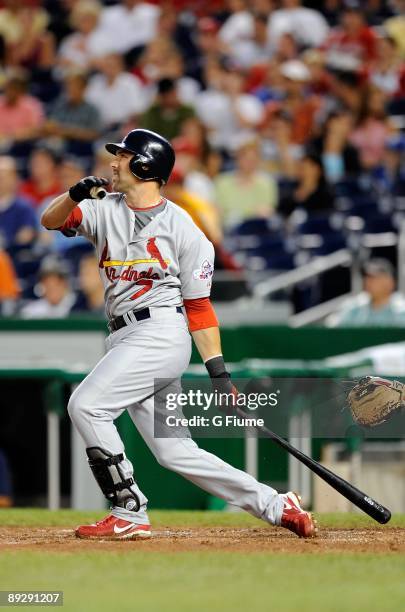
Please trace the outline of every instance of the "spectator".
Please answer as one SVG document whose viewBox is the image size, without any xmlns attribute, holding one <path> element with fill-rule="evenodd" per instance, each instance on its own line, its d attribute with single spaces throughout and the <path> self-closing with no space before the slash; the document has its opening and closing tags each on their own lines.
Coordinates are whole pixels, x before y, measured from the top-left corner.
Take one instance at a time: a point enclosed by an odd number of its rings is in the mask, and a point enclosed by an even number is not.
<svg viewBox="0 0 405 612">
<path fill-rule="evenodd" d="M 104 35 L 100 28 L 100 18 L 102 10 L 101 4 L 96 0 L 80 0 L 74 4 L 70 16 L 70 22 L 74 30 L 74 32 L 64 38 L 58 50 L 58 65 L 63 69 L 79 68 L 82 70 L 90 69 L 93 59 L 102 55 L 108 53 L 114 50 L 111 46 L 111 42 Z"/>
<path fill-rule="evenodd" d="M 85 95 L 86 101 L 96 107 L 100 115 L 102 127 L 106 129 L 115 128 L 143 113 L 147 107 L 148 101 L 142 84 L 138 78 L 124 70 L 123 59 L 119 54 L 109 54 L 98 60 L 96 65 L 100 72 L 90 79 Z"/>
<path fill-rule="evenodd" d="M 384 93 L 379 89 L 372 87 L 368 87 L 363 92 L 362 104 L 358 115 L 357 122 L 351 134 L 350 139 L 351 144 L 358 150 L 360 161 L 363 168 L 367 170 L 377 167 L 382 161 L 385 145 L 387 139 L 394 129 L 387 116 L 385 110 L 385 103 L 386 99 Z"/>
<path fill-rule="evenodd" d="M 192 105 L 196 96 L 201 88 L 200 84 L 193 78 L 184 75 L 184 64 L 182 56 L 177 50 L 170 48 L 164 60 L 161 64 L 159 72 L 159 80 L 163 78 L 169 78 L 176 82 L 176 89 L 179 100 L 182 104 L 188 105 Z"/>
<path fill-rule="evenodd" d="M 280 37 L 274 50 L 275 59 L 279 62 L 283 63 L 297 58 L 299 54 L 299 46 L 295 39 L 292 35 L 288 33 L 283 33 Z"/>
<path fill-rule="evenodd" d="M 54 59 L 54 40 L 52 34 L 46 29 L 49 22 L 49 16 L 43 8 L 36 6 L 31 6 L 22 0 L 4 0 L 4 8 L 0 9 L 0 33 L 5 40 L 10 65 L 18 65 L 30 68 L 51 66 Z"/>
<path fill-rule="evenodd" d="M 376 169 L 373 174 L 374 183 L 380 195 L 387 197 L 405 197 L 405 166 L 404 162 L 405 152 L 405 135 L 395 135 L 387 140 L 381 166 Z"/>
<path fill-rule="evenodd" d="M 178 52 L 171 39 L 163 37 L 161 38 L 154 38 L 145 48 L 140 56 L 138 61 L 131 71 L 134 75 L 140 79 L 145 86 L 150 88 L 162 78 L 169 75 L 165 74 L 167 66 L 167 58 Z"/>
<path fill-rule="evenodd" d="M 383 27 L 390 37 L 396 41 L 402 57 L 403 59 L 405 56 L 405 4 L 404 0 L 392 0 L 391 4 L 395 9 L 396 14 L 388 19 L 383 23 Z"/>
<path fill-rule="evenodd" d="M 341 16 L 341 26 L 333 29 L 323 45 L 326 55 L 328 65 L 338 69 L 355 71 L 360 70 L 375 59 L 376 55 L 377 37 L 373 30 L 367 25 L 361 4 L 355 0 L 345 0 L 343 10 Z"/>
<path fill-rule="evenodd" d="M 71 248 L 89 244 L 87 240 L 82 236 L 77 236 L 74 241 L 71 240 L 60 232 L 51 232 L 40 226 L 38 241 L 41 246 L 47 250 L 64 256 L 67 250 Z M 82 179 L 87 173 L 84 161 L 80 158 L 72 156 L 67 156 L 61 162 L 59 168 L 60 193 L 68 191 L 70 187 Z M 47 207 L 53 198 L 50 197 L 43 200 L 42 204 L 37 210 L 37 218 L 40 219 L 42 213 Z"/>
<path fill-rule="evenodd" d="M 157 32 L 157 23 L 160 12 L 160 7 L 147 2 L 143 2 L 139 0 L 123 0 L 118 4 L 104 8 L 101 18 L 101 30 L 106 39 L 111 42 L 114 46 L 111 50 L 116 53 L 125 54 L 137 54 L 138 50 L 140 49 L 154 38 Z"/>
<path fill-rule="evenodd" d="M 392 38 L 386 36 L 379 38 L 377 48 L 377 56 L 375 61 L 369 71 L 369 79 L 371 84 L 380 89 L 388 96 L 392 96 L 405 97 L 405 66 L 400 57 L 397 42 Z"/>
<path fill-rule="evenodd" d="M 329 27 L 323 15 L 319 12 L 302 6 L 301 0 L 282 0 L 281 4 L 282 8 L 276 10 L 271 13 L 269 23 L 269 40 L 272 45 L 276 46 L 280 37 L 286 33 L 291 34 L 298 41 L 300 45 L 308 47 L 316 47 L 322 44 L 329 32 Z"/>
<path fill-rule="evenodd" d="M 375 258 L 365 264 L 364 269 L 363 292 L 356 296 L 348 299 L 339 312 L 332 315 L 327 319 L 326 324 L 331 327 L 354 327 L 369 326 L 378 327 L 405 326 L 405 299 L 403 295 L 395 292 L 395 276 L 393 267 L 388 260 Z"/>
<path fill-rule="evenodd" d="M 315 153 L 307 152 L 298 166 L 298 171 L 297 176 L 298 180 L 298 184 L 292 195 L 284 197 L 280 203 L 280 212 L 284 215 L 288 216 L 297 208 L 303 208 L 310 214 L 333 210 L 334 202 L 333 194 L 326 181 L 322 161 L 320 157 Z"/>
<path fill-rule="evenodd" d="M 178 136 L 180 132 L 183 122 L 195 115 L 194 110 L 189 106 L 181 103 L 178 97 L 176 81 L 165 77 L 158 82 L 158 93 L 155 103 L 146 112 L 140 120 L 140 125 L 144 128 L 157 132 L 161 134 L 170 140 Z"/>
<path fill-rule="evenodd" d="M 246 0 L 227 0 L 226 4 L 230 13 L 221 27 L 219 33 L 221 40 L 230 47 L 236 48 L 240 44 L 253 39 L 254 31 L 254 19 L 252 14 L 248 9 Z"/>
<path fill-rule="evenodd" d="M 216 190 L 216 202 L 223 220 L 224 225 L 228 227 L 251 217 L 271 215 L 277 205 L 277 185 L 273 178 L 260 170 L 260 161 L 258 141 L 250 141 L 240 146 L 236 154 L 236 167 L 235 171 L 220 173 L 215 182 Z"/>
<path fill-rule="evenodd" d="M 247 91 L 251 92 L 256 97 L 265 105 L 269 102 L 282 100 L 285 95 L 284 78 L 281 74 L 280 69 L 280 64 L 274 56 L 270 61 L 265 64 L 254 67 L 254 69 L 250 71 L 246 86 Z"/>
<path fill-rule="evenodd" d="M 213 204 L 202 198 L 197 194 L 189 191 L 184 187 L 184 175 L 180 167 L 176 165 L 173 171 L 169 182 L 164 188 L 163 194 L 169 199 L 174 201 L 190 215 L 196 224 L 206 235 L 216 248 L 220 247 L 223 238 L 220 220 L 217 209 Z"/>
<path fill-rule="evenodd" d="M 78 276 L 79 286 L 79 292 L 71 312 L 81 312 L 90 313 L 96 315 L 104 315 L 105 310 L 104 297 L 104 288 L 101 281 L 99 273 L 99 263 L 97 258 L 94 253 L 88 253 L 80 259 Z"/>
<path fill-rule="evenodd" d="M 199 119 L 194 116 L 184 121 L 181 128 L 180 138 L 184 138 L 195 147 L 196 151 L 197 149 L 200 157 L 205 155 L 210 148 L 208 142 L 206 129 Z"/>
<path fill-rule="evenodd" d="M 266 106 L 266 118 L 264 124 L 271 123 L 273 116 L 281 110 L 286 114 L 290 116 L 292 123 L 292 142 L 299 145 L 303 145 L 312 137 L 316 114 L 319 112 L 322 102 L 319 96 L 307 94 L 306 89 L 311 77 L 310 72 L 306 65 L 302 62 L 298 60 L 292 60 L 281 64 L 280 71 L 282 78 L 282 86 L 284 94 L 281 100 L 270 100 Z"/>
<path fill-rule="evenodd" d="M 208 84 L 206 71 L 211 62 L 218 62 L 220 58 L 225 57 L 228 51 L 227 47 L 219 36 L 220 23 L 212 17 L 207 16 L 200 18 L 197 25 L 196 40 L 196 48 L 197 52 L 192 65 L 189 65 L 189 73 L 200 82 L 206 86 L 210 85 Z"/>
<path fill-rule="evenodd" d="M 87 83 L 87 75 L 79 70 L 67 72 L 64 78 L 64 88 L 60 97 L 51 108 L 48 118 L 44 126 L 44 135 L 57 139 L 63 143 L 66 151 L 70 154 L 89 157 L 93 154 L 93 141 L 100 135 L 101 125 L 99 112 L 96 106 L 85 99 L 85 95 Z"/>
<path fill-rule="evenodd" d="M 354 118 L 350 113 L 343 111 L 330 114 L 323 127 L 322 133 L 319 138 L 313 140 L 311 144 L 317 151 L 322 158 L 323 165 L 328 182 L 334 183 L 343 179 L 348 176 L 358 176 L 361 172 L 361 167 L 357 150 L 348 140 L 353 129 Z"/>
<path fill-rule="evenodd" d="M 255 13 L 253 16 L 249 15 L 252 21 L 251 31 L 251 35 L 235 40 L 228 41 L 231 46 L 230 51 L 230 56 L 238 66 L 247 69 L 256 64 L 264 63 L 269 59 L 273 52 L 272 48 L 268 40 L 267 26 L 268 20 L 267 15 L 262 13 Z M 228 23 L 228 20 L 221 29 L 220 35 L 222 35 L 224 30 Z"/>
<path fill-rule="evenodd" d="M 327 111 L 332 112 L 341 110 L 342 108 L 352 113 L 353 117 L 357 116 L 363 103 L 364 79 L 355 71 L 337 71 L 335 72 L 329 72 L 330 96 Z M 328 113 L 329 112 L 325 112 L 325 119 Z"/>
<path fill-rule="evenodd" d="M 204 170 L 201 161 L 201 151 L 193 142 L 185 137 L 179 137 L 174 140 L 173 144 L 176 155 L 176 163 L 178 167 L 184 175 L 184 186 L 187 191 L 198 195 L 209 202 L 214 204 L 215 198 L 215 190 L 213 182 Z"/>
<path fill-rule="evenodd" d="M 187 104 L 191 103 L 201 87 L 197 80 L 185 74 L 185 67 L 183 57 L 171 39 L 163 36 L 152 41 L 141 55 L 139 60 L 131 72 L 139 77 L 147 88 L 151 98 L 156 95 L 156 85 L 162 78 L 168 78 L 176 81 L 176 87 L 179 99 L 182 103 Z"/>
<path fill-rule="evenodd" d="M 38 135 L 44 116 L 42 105 L 37 99 L 27 94 L 28 77 L 26 72 L 19 70 L 13 70 L 9 75 L 5 83 L 3 93 L 0 97 L 0 148 L 4 151 L 8 151 L 16 142 L 25 141 L 30 141 Z"/>
<path fill-rule="evenodd" d="M 262 157 L 266 161 L 265 166 L 267 170 L 279 177 L 291 179 L 295 178 L 297 171 L 297 165 L 303 154 L 303 147 L 293 142 L 293 125 L 291 116 L 280 110 L 273 115 L 272 121 L 261 132 L 262 138 Z"/>
<path fill-rule="evenodd" d="M 0 234 L 4 248 L 10 248 L 16 246 L 26 245 L 32 243 L 36 235 L 37 222 L 34 211 L 29 201 L 18 194 L 19 179 L 15 160 L 11 157 L 5 156 L 0 156 Z"/>
<path fill-rule="evenodd" d="M 58 165 L 60 161 L 59 155 L 51 149 L 46 147 L 37 147 L 32 151 L 29 161 L 29 178 L 22 183 L 19 191 L 21 195 L 32 201 L 35 207 L 39 207 L 45 198 L 53 198 L 61 192 L 61 187 L 58 174 L 59 170 Z"/>
<path fill-rule="evenodd" d="M 0 248 L 0 315 L 7 315 L 12 314 L 15 308 L 15 303 L 20 294 L 20 288 L 12 260 L 8 254 Z"/>
<path fill-rule="evenodd" d="M 233 154 L 240 142 L 254 138 L 256 129 L 261 123 L 264 117 L 263 105 L 257 98 L 250 94 L 243 93 L 244 85 L 244 78 L 240 72 L 222 69 L 217 65 L 213 64 L 208 66 L 206 72 L 209 84 L 208 89 L 198 94 L 195 104 L 197 115 L 208 131 L 209 142 L 212 148 L 220 150 L 229 155 Z"/>
<path fill-rule="evenodd" d="M 105 179 L 111 180 L 112 176 L 111 161 L 111 155 L 105 148 L 104 143 L 96 149 L 91 172 L 92 175 L 107 178 Z"/>
<path fill-rule="evenodd" d="M 66 264 L 50 256 L 44 259 L 40 268 L 38 290 L 41 296 L 40 298 L 29 302 L 21 309 L 20 316 L 25 319 L 30 319 L 45 318 L 43 319 L 62 318 L 68 316 L 77 298 L 70 288 L 69 277 L 69 271 Z"/>
</svg>

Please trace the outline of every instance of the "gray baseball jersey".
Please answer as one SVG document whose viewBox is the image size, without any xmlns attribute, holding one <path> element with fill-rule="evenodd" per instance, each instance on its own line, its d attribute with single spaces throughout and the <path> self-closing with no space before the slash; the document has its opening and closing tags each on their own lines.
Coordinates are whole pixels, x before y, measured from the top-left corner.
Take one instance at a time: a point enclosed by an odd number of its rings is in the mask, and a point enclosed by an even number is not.
<svg viewBox="0 0 405 612">
<path fill-rule="evenodd" d="M 95 245 L 99 258 L 100 274 L 105 290 L 106 312 L 108 317 L 112 318 L 133 310 L 149 307 L 174 306 L 182 305 L 184 299 L 209 297 L 214 267 L 214 250 L 213 246 L 185 211 L 171 201 L 166 200 L 166 206 L 141 229 L 136 225 L 137 214 L 144 214 L 148 209 L 133 210 L 126 205 L 123 194 L 113 193 L 100 200 L 83 200 L 72 212 L 62 229 L 67 236 L 77 234 L 85 236 Z M 163 206 L 161 201 L 157 206 Z"/>
</svg>

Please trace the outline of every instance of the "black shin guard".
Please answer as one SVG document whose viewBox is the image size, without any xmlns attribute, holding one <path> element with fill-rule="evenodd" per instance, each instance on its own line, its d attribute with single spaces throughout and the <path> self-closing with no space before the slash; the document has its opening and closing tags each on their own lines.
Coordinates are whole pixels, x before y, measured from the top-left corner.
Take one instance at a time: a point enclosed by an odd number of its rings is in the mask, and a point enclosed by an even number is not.
<svg viewBox="0 0 405 612">
<path fill-rule="evenodd" d="M 113 504 L 134 512 L 138 511 L 140 507 L 140 502 L 138 497 L 130 488 L 135 482 L 133 478 L 125 478 L 119 465 L 124 459 L 124 454 L 113 455 L 107 451 L 97 447 L 91 447 L 86 449 L 89 465 L 97 482 L 106 498 Z"/>
</svg>

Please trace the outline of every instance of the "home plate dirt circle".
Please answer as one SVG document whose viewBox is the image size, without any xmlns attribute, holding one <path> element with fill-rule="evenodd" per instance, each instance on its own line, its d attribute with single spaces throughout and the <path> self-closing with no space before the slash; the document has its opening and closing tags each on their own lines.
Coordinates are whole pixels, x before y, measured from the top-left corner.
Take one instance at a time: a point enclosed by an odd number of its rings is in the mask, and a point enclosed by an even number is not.
<svg viewBox="0 0 405 612">
<path fill-rule="evenodd" d="M 154 530 L 151 538 L 146 540 L 111 541 L 107 540 L 84 540 L 75 538 L 74 529 L 55 527 L 44 528 L 32 527 L 0 527 L 0 550 L 28 550 L 66 552 L 86 551 L 90 549 L 120 551 L 182 552 L 207 550 L 212 551 L 276 552 L 307 553 L 328 553 L 336 551 L 363 553 L 405 553 L 405 529 L 398 528 L 338 529 L 321 529 L 317 538 L 302 540 L 282 529 L 274 528 L 228 528 L 224 527 L 212 528 L 175 528 L 168 526 L 159 526 Z"/>
</svg>

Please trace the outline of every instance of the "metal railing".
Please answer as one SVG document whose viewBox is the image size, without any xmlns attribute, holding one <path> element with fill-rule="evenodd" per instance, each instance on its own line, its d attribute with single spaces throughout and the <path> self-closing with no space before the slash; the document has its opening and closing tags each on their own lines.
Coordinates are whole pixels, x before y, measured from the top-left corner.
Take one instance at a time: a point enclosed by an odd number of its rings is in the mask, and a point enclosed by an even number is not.
<svg viewBox="0 0 405 612">
<path fill-rule="evenodd" d="M 329 255 L 316 257 L 311 261 L 293 270 L 278 275 L 274 277 L 258 283 L 253 289 L 253 298 L 260 299 L 264 299 L 277 292 L 293 286 L 301 282 L 317 276 L 322 273 L 342 265 L 352 265 L 354 262 L 354 257 L 350 250 L 346 249 L 341 249 Z M 357 266 L 352 266 L 352 277 L 354 273 L 355 278 L 352 278 L 352 288 L 356 289 L 358 286 L 357 273 L 358 275 Z"/>
</svg>

